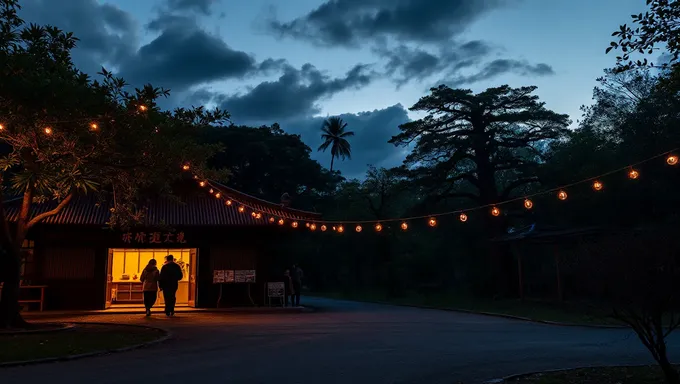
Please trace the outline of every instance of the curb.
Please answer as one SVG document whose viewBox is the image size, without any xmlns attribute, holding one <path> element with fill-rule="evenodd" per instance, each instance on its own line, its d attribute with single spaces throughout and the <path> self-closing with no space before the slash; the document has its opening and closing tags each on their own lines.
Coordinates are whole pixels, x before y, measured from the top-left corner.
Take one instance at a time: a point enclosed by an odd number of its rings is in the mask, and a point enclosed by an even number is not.
<svg viewBox="0 0 680 384">
<path fill-rule="evenodd" d="M 0 332 L 0 336 L 11 336 L 20 335 L 35 334 L 52 333 L 56 333 L 65 331 L 72 330 L 76 328 L 76 324 L 72 322 L 68 322 L 62 323 L 54 322 L 64 326 L 60 328 L 42 329 L 29 330 L 31 329 L 23 330 L 19 330 L 11 332 Z"/>
<path fill-rule="evenodd" d="M 307 313 L 316 311 L 313 307 L 306 306 L 299 308 L 290 308 L 290 309 L 274 307 L 232 308 L 212 308 L 196 310 L 179 310 L 175 312 L 178 314 L 190 314 L 213 313 L 252 314 L 276 314 L 274 313 L 286 314 Z M 23 316 L 28 319 L 55 318 L 76 316 L 131 315 L 144 314 L 143 310 L 137 309 L 113 312 L 99 311 L 81 311 L 55 313 L 43 312 Z"/>
<path fill-rule="evenodd" d="M 589 366 L 585 366 L 570 368 L 557 369 L 540 371 L 515 374 L 496 379 L 489 380 L 484 382 L 483 384 L 499 384 L 532 376 L 542 374 L 558 373 L 563 372 L 567 372 L 585 369 L 607 368 L 630 367 L 647 367 L 654 366 L 654 364 L 644 364 L 640 365 L 605 365 Z"/>
<path fill-rule="evenodd" d="M 588 324 L 586 323 L 569 323 L 535 319 L 513 315 L 489 312 L 483 312 L 463 309 L 439 307 L 412 304 L 392 303 L 379 301 L 361 300 L 337 299 L 328 298 L 332 300 L 338 300 L 353 301 L 376 304 L 424 309 L 436 310 L 472 314 L 492 317 L 496 317 L 522 321 L 556 326 L 571 327 L 600 328 L 598 329 L 627 329 L 631 327 L 623 325 Z M 314 296 L 320 298 L 327 298 L 322 296 Z"/>
<path fill-rule="evenodd" d="M 85 353 L 81 354 L 61 356 L 30 360 L 0 363 L 0 368 L 6 368 L 20 366 L 25 366 L 50 363 L 76 360 L 91 357 L 101 356 L 116 353 L 124 352 L 149 347 L 163 343 L 167 341 L 173 337 L 172 333 L 165 329 L 160 328 L 134 324 L 120 324 L 89 322 L 71 322 L 70 324 L 77 324 L 98 325 L 109 326 L 114 325 L 119 326 L 136 327 L 150 329 L 163 332 L 164 336 L 154 340 L 129 346 L 113 349 L 103 350 Z"/>
</svg>

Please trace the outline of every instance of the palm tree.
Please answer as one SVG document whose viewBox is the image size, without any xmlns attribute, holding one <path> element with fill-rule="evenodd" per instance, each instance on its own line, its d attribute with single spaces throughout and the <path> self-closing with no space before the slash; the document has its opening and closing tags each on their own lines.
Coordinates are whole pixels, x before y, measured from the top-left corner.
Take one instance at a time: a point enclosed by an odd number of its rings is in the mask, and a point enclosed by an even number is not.
<svg viewBox="0 0 680 384">
<path fill-rule="evenodd" d="M 324 121 L 321 129 L 323 133 L 321 136 L 324 141 L 319 147 L 317 151 L 326 151 L 330 146 L 331 150 L 331 160 L 330 171 L 333 172 L 334 158 L 347 159 L 351 159 L 351 146 L 347 138 L 354 136 L 354 132 L 345 130 L 347 124 L 339 117 L 331 117 Z"/>
</svg>

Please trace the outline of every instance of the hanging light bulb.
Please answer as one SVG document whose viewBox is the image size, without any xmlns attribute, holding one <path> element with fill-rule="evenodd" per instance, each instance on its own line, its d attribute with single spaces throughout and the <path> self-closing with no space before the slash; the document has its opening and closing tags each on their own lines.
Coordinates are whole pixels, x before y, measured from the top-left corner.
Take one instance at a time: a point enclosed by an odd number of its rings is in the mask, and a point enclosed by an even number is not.
<svg viewBox="0 0 680 384">
<path fill-rule="evenodd" d="M 270 223 L 274 223 L 275 222 L 275 218 L 274 217 L 270 217 L 269 220 Z"/>
<path fill-rule="evenodd" d="M 90 125 L 90 129 L 93 131 L 97 131 L 99 127 L 98 126 L 96 123 L 91 123 Z"/>
<path fill-rule="evenodd" d="M 362 232 L 363 229 L 361 225 L 358 225 L 355 227 L 355 231 L 358 233 Z"/>
<path fill-rule="evenodd" d="M 305 225 L 308 229 L 310 227 L 310 223 L 306 222 L 308 223 L 305 223 Z"/>
<path fill-rule="evenodd" d="M 215 197 L 219 199 L 221 197 L 221 193 L 219 192 L 215 194 Z"/>
<path fill-rule="evenodd" d="M 340 224 L 337 228 L 337 232 L 339 233 L 343 233 L 344 231 L 344 227 L 341 225 Z"/>
<path fill-rule="evenodd" d="M 461 213 L 459 217 L 459 220 L 462 222 L 466 222 L 468 220 L 468 216 L 464 213 Z"/>
<path fill-rule="evenodd" d="M 431 227 L 435 227 L 437 224 L 437 220 L 433 217 L 428 220 L 428 225 Z"/>
<path fill-rule="evenodd" d="M 228 199 L 227 199 L 225 203 L 227 206 L 231 206 L 233 204 L 232 200 Z"/>
<path fill-rule="evenodd" d="M 527 198 L 527 199 L 524 200 L 524 207 L 529 210 L 533 208 L 533 204 L 532 200 L 531 200 Z"/>
<path fill-rule="evenodd" d="M 299 222 L 296 221 L 292 222 L 291 226 L 294 228 L 297 228 L 299 224 L 297 223 Z"/>
<path fill-rule="evenodd" d="M 674 166 L 678 164 L 678 156 L 672 154 L 667 157 L 666 161 L 668 165 Z"/>
<path fill-rule="evenodd" d="M 279 219 L 278 222 L 279 225 L 284 225 L 285 221 L 284 219 Z"/>
<path fill-rule="evenodd" d="M 199 183 L 200 187 L 204 187 L 206 186 L 206 182 L 204 181 L 200 181 Z"/>
<path fill-rule="evenodd" d="M 563 201 L 567 199 L 568 195 L 566 191 L 562 190 L 560 190 L 557 195 L 558 199 L 562 200 Z"/>
<path fill-rule="evenodd" d="M 240 213 L 244 213 L 245 211 L 245 207 L 243 206 L 239 206 L 238 208 L 238 212 Z"/>
<path fill-rule="evenodd" d="M 309 229 L 312 231 L 315 231 L 317 227 L 316 228 L 316 224 L 313 223 L 309 225 Z"/>
<path fill-rule="evenodd" d="M 629 169 L 628 175 L 629 179 L 630 179 L 634 180 L 639 178 L 639 173 L 637 170 L 633 169 L 631 169 L 630 171 Z"/>
<path fill-rule="evenodd" d="M 44 129 L 44 133 L 48 135 L 50 135 L 54 132 L 53 131 L 51 127 L 45 127 Z"/>
<path fill-rule="evenodd" d="M 491 214 L 496 217 L 500 215 L 501 212 L 499 208 L 495 207 L 494 206 L 491 210 Z"/>
<path fill-rule="evenodd" d="M 260 219 L 262 218 L 262 214 L 258 212 L 256 215 L 256 219 Z"/>
<path fill-rule="evenodd" d="M 214 189 L 210 188 L 209 191 L 210 194 L 213 194 L 214 193 Z"/>
<path fill-rule="evenodd" d="M 138 109 L 143 112 L 145 112 L 148 108 L 146 106 L 142 104 L 143 105 L 139 105 Z"/>
<path fill-rule="evenodd" d="M 337 230 L 337 227 L 336 226 L 332 226 L 332 230 L 335 231 Z"/>
<path fill-rule="evenodd" d="M 0 131 L 4 130 L 5 129 L 4 125 L 0 124 Z"/>
<path fill-rule="evenodd" d="M 325 225 L 321 225 L 320 229 L 321 229 L 322 232 L 325 232 L 327 230 L 327 226 Z"/>
<path fill-rule="evenodd" d="M 190 168 L 189 164 L 184 164 L 182 167 L 182 168 L 184 171 L 188 171 Z"/>
<path fill-rule="evenodd" d="M 402 222 L 400 226 L 402 230 L 406 231 L 408 228 L 408 224 L 406 222 Z"/>
<path fill-rule="evenodd" d="M 599 180 L 598 182 L 597 180 L 593 182 L 592 187 L 595 191 L 599 191 L 603 189 L 603 185 Z"/>
<path fill-rule="evenodd" d="M 378 223 L 376 223 L 374 229 L 375 227 L 376 232 L 381 232 L 383 228 L 382 224 Z"/>
</svg>

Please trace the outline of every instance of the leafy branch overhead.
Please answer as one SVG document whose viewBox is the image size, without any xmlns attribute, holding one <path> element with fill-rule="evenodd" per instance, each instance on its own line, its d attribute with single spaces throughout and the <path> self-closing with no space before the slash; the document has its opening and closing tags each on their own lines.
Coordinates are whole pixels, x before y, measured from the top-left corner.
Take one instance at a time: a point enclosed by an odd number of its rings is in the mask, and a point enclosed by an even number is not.
<svg viewBox="0 0 680 384">
<path fill-rule="evenodd" d="M 509 197 L 516 189 L 537 181 L 532 171 L 544 158 L 546 141 L 562 138 L 570 122 L 568 116 L 559 114 L 547 109 L 534 93 L 536 87 L 512 88 L 506 85 L 475 94 L 471 90 L 455 89 L 442 85 L 431 89 L 431 94 L 420 99 L 410 110 L 427 113 L 426 117 L 400 126 L 401 133 L 393 137 L 390 142 L 402 146 L 412 146 L 413 150 L 405 160 L 414 177 L 438 190 L 438 198 L 463 197 L 472 199 L 481 204 L 490 204 Z"/>
</svg>

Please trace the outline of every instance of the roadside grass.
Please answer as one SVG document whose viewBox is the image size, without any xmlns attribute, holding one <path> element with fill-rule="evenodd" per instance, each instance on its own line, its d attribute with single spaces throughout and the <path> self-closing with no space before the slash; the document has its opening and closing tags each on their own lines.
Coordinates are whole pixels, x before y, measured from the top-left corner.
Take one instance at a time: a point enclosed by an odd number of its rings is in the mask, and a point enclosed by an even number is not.
<svg viewBox="0 0 680 384">
<path fill-rule="evenodd" d="M 506 383 L 521 384 L 657 384 L 665 382 L 663 374 L 659 366 L 630 367 L 607 367 L 580 369 L 568 371 L 539 374 L 508 381 Z"/>
<path fill-rule="evenodd" d="M 23 361 L 67 356 L 102 351 L 108 351 L 148 342 L 159 339 L 166 334 L 162 331 L 150 328 L 115 325 L 104 325 L 84 324 L 70 330 L 49 333 L 21 334 L 0 334 L 0 363 Z"/>
<path fill-rule="evenodd" d="M 330 298 L 401 305 L 423 306 L 444 309 L 449 309 L 493 313 L 528 318 L 533 320 L 592 325 L 622 325 L 615 319 L 608 317 L 606 310 L 584 303 L 557 302 L 533 300 L 505 299 L 496 300 L 477 298 L 471 296 L 453 293 L 440 293 L 424 294 L 410 293 L 398 298 L 392 298 L 379 291 L 366 291 L 349 293 L 327 292 L 308 293 L 311 295 Z"/>
</svg>

